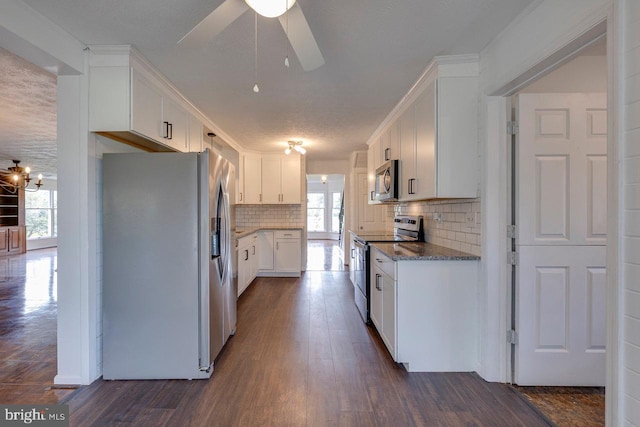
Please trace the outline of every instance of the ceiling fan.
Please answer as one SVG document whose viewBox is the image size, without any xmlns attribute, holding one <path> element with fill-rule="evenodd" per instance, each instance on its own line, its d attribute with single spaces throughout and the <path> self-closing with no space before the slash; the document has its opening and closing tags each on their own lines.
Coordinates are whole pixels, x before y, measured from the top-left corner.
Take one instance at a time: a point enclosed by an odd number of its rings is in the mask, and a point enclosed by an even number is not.
<svg viewBox="0 0 640 427">
<path fill-rule="evenodd" d="M 195 47 L 204 45 L 221 32 L 250 8 L 254 10 L 260 15 L 271 18 L 277 17 L 286 32 L 291 45 L 305 71 L 315 70 L 324 64 L 324 59 L 317 44 L 302 10 L 295 0 L 226 0 L 198 24 L 177 43 Z"/>
</svg>

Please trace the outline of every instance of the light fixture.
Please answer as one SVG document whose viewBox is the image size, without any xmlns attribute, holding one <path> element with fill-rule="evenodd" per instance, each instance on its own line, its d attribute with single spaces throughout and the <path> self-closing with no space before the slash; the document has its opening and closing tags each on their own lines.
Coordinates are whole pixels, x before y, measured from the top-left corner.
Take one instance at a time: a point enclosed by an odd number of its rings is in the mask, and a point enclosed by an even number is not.
<svg viewBox="0 0 640 427">
<path fill-rule="evenodd" d="M 306 149 L 302 148 L 303 142 L 304 141 L 288 141 L 288 146 L 285 150 L 285 154 L 289 155 L 290 154 L 293 149 L 303 155 L 306 154 Z"/>
<path fill-rule="evenodd" d="M 245 0 L 248 6 L 255 10 L 259 14 L 265 17 L 270 18 L 274 18 L 279 16 L 283 14 L 288 10 L 294 5 L 296 0 Z"/>
<path fill-rule="evenodd" d="M 327 183 L 327 179 L 328 179 L 327 175 L 323 175 L 322 174 L 321 179 L 322 184 L 326 184 Z"/>
<path fill-rule="evenodd" d="M 20 189 L 27 189 L 31 180 L 30 174 L 31 170 L 30 167 L 20 167 L 20 160 L 12 160 L 14 166 L 8 168 L 7 171 L 0 171 L 0 187 L 12 193 L 14 193 Z M 36 190 L 28 189 L 28 191 L 37 191 L 42 184 L 42 174 L 38 174 L 38 179 L 35 184 Z"/>
</svg>

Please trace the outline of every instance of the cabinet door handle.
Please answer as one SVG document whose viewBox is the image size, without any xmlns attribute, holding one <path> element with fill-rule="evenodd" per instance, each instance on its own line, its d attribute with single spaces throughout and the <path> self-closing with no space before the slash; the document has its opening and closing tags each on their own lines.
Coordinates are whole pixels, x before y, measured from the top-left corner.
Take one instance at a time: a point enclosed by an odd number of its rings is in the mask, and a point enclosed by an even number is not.
<svg viewBox="0 0 640 427">
<path fill-rule="evenodd" d="M 376 260 L 378 263 L 382 263 L 384 261 L 381 259 L 376 258 Z"/>
<path fill-rule="evenodd" d="M 413 178 L 408 180 L 409 188 L 408 194 L 415 194 L 414 186 L 415 178 L 414 180 Z"/>
<path fill-rule="evenodd" d="M 168 136 L 169 134 L 168 139 L 171 140 L 172 140 L 172 123 L 169 123 L 168 126 Z"/>
<path fill-rule="evenodd" d="M 243 201 L 243 193 L 241 192 L 239 193 L 240 197 L 240 201 Z"/>
<path fill-rule="evenodd" d="M 384 152 L 384 156 L 385 160 L 386 161 L 390 160 L 390 148 L 385 148 Z"/>
<path fill-rule="evenodd" d="M 262 195 L 260 192 L 259 197 L 259 201 L 262 202 Z"/>
<path fill-rule="evenodd" d="M 379 284 L 379 280 L 381 276 L 380 274 L 376 273 L 375 282 L 376 289 L 380 291 L 381 289 Z"/>
<path fill-rule="evenodd" d="M 374 191 L 371 191 L 370 194 L 370 200 L 373 201 L 374 199 Z"/>
<path fill-rule="evenodd" d="M 165 121 L 163 123 L 163 138 L 168 138 L 169 132 L 169 122 Z"/>
<path fill-rule="evenodd" d="M 253 250 L 252 255 L 255 255 L 256 253 L 256 249 L 254 244 L 252 247 Z"/>
<path fill-rule="evenodd" d="M 249 254 L 248 249 L 246 249 L 245 252 L 245 259 L 244 259 L 245 261 L 248 260 Z"/>
<path fill-rule="evenodd" d="M 354 259 L 355 259 L 355 254 L 354 256 L 355 248 L 351 248 L 351 258 Z"/>
</svg>

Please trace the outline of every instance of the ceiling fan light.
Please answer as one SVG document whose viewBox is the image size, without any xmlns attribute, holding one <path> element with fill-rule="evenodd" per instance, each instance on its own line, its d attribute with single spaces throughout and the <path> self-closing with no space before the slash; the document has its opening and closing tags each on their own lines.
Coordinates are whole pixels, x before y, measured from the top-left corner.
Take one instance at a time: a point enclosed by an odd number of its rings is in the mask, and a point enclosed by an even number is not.
<svg viewBox="0 0 640 427">
<path fill-rule="evenodd" d="M 279 16 L 283 14 L 294 5 L 296 0 L 287 0 L 285 3 L 281 0 L 245 0 L 248 6 L 255 10 L 259 14 L 265 17 L 270 18 L 274 18 Z"/>
<path fill-rule="evenodd" d="M 287 147 L 285 150 L 285 154 L 288 155 L 290 154 L 292 150 L 291 147 L 291 146 Z"/>
<path fill-rule="evenodd" d="M 296 151 L 303 155 L 306 154 L 306 149 L 298 145 L 295 145 L 294 148 Z"/>
</svg>

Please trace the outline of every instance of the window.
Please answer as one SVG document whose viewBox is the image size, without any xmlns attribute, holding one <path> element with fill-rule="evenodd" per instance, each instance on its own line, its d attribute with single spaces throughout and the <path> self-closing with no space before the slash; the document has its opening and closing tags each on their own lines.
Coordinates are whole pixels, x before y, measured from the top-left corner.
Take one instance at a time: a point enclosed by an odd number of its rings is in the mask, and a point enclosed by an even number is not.
<svg viewBox="0 0 640 427">
<path fill-rule="evenodd" d="M 325 231 L 325 202 L 325 193 L 307 193 L 307 223 L 308 231 L 313 232 L 321 232 Z"/>
<path fill-rule="evenodd" d="M 34 239 L 55 237 L 57 234 L 57 191 L 44 190 L 40 190 L 36 192 L 25 192 L 26 221 L 26 227 L 27 239 Z"/>
<path fill-rule="evenodd" d="M 331 227 L 331 231 L 336 233 L 340 232 L 340 217 L 339 219 L 341 209 L 342 201 L 342 193 L 336 192 L 331 193 L 332 201 L 332 212 Z"/>
</svg>

